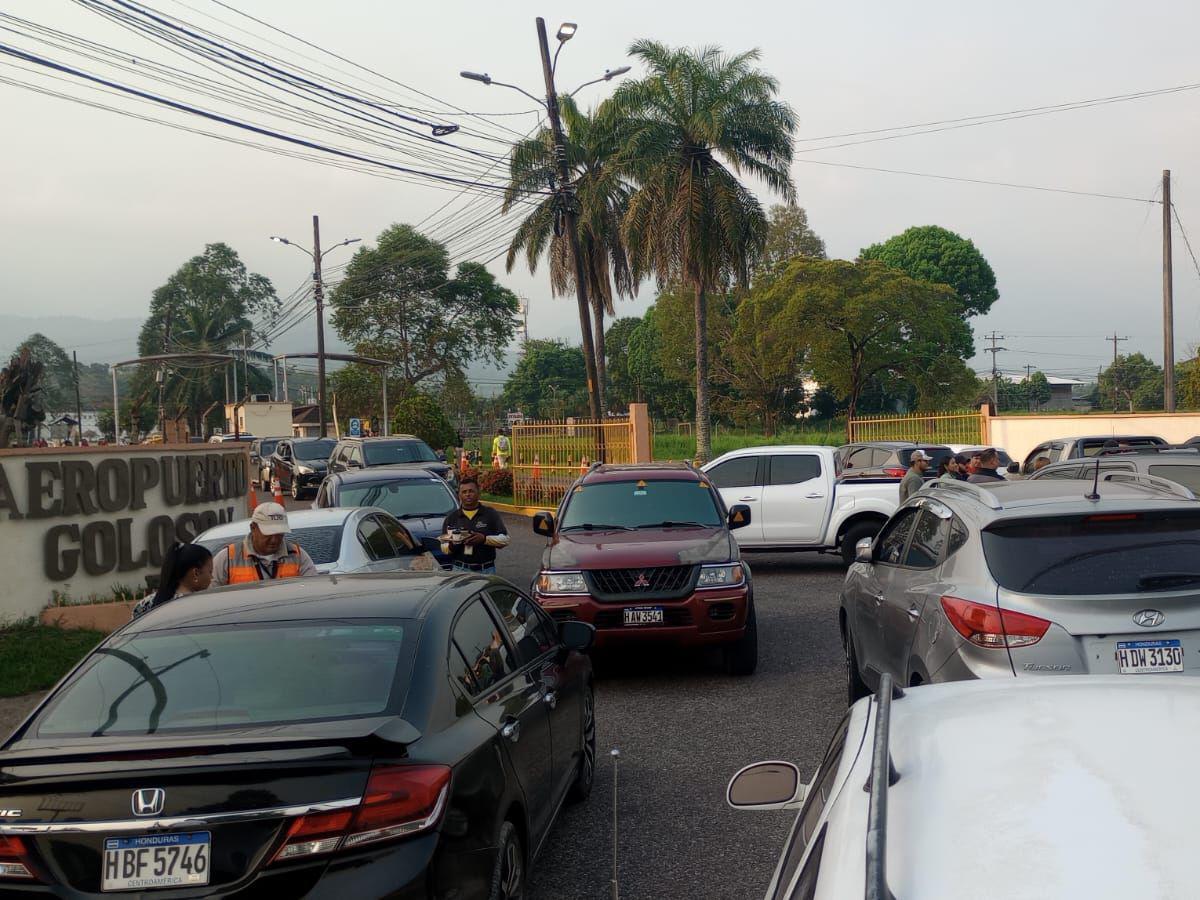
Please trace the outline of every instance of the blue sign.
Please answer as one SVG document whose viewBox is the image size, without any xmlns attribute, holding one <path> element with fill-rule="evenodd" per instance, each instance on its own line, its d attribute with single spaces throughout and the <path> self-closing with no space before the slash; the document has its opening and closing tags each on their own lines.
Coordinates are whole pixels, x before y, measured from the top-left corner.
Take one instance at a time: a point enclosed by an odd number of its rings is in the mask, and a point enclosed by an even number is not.
<svg viewBox="0 0 1200 900">
<path fill-rule="evenodd" d="M 351 418 L 349 421 L 349 433 L 351 437 L 361 437 L 362 433 L 362 423 L 360 418 Z"/>
</svg>

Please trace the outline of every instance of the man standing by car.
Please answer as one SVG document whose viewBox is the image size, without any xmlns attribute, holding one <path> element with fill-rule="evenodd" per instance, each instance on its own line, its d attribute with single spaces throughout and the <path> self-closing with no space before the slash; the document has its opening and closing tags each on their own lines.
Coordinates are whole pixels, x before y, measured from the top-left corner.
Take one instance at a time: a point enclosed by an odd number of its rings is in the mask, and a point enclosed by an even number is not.
<svg viewBox="0 0 1200 900">
<path fill-rule="evenodd" d="M 495 574 L 496 549 L 508 546 L 510 538 L 500 513 L 479 503 L 479 486 L 476 480 L 468 477 L 461 481 L 459 487 L 460 506 L 445 518 L 441 540 L 442 552 L 450 557 L 454 569 L 480 572 L 486 574 Z"/>
<path fill-rule="evenodd" d="M 1004 477 L 997 471 L 1000 464 L 998 452 L 993 448 L 989 448 L 979 453 L 980 463 L 978 470 L 967 479 L 971 483 L 983 483 L 1004 481 Z"/>
<path fill-rule="evenodd" d="M 287 515 L 283 506 L 269 502 L 258 505 L 250 521 L 250 533 L 242 542 L 231 544 L 214 555 L 212 582 L 214 586 L 249 583 L 315 575 L 319 574 L 310 556 L 299 545 L 285 542 L 284 536 L 289 529 Z"/>
<path fill-rule="evenodd" d="M 910 461 L 910 467 L 902 479 L 899 486 L 899 502 L 903 503 L 911 496 L 921 489 L 924 483 L 924 473 L 929 467 L 931 459 L 923 450 L 918 449 L 913 451 Z"/>
</svg>

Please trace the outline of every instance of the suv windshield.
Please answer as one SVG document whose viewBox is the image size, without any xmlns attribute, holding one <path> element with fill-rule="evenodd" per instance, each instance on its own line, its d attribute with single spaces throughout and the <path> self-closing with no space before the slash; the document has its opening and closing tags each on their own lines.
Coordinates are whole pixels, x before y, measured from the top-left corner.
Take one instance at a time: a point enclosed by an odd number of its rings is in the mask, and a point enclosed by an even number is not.
<svg viewBox="0 0 1200 900">
<path fill-rule="evenodd" d="M 586 483 L 574 489 L 562 514 L 561 529 L 612 526 L 631 528 L 659 526 L 667 523 L 719 527 L 723 524 L 721 515 L 712 495 L 713 491 L 706 481 L 634 479 L 629 481 Z"/>
<path fill-rule="evenodd" d="M 1200 567 L 1200 515 L 1173 511 L 1166 513 L 1121 513 L 1003 522 L 982 531 L 983 550 L 992 575 L 1003 588 L 1017 592 L 1056 595 L 1127 594 L 1200 585 L 1200 572 L 1189 582 L 1185 577 Z"/>
<path fill-rule="evenodd" d="M 261 440 L 259 448 L 259 454 L 264 457 L 272 454 L 279 442 L 279 439 L 272 439 L 268 440 Z"/>
<path fill-rule="evenodd" d="M 404 691 L 396 676 L 410 668 L 400 664 L 412 642 L 407 621 L 361 623 L 284 622 L 179 628 L 133 634 L 96 651 L 33 724 L 33 732 L 39 738 L 159 733 L 373 716 L 399 708 Z"/>
<path fill-rule="evenodd" d="M 382 508 L 398 517 L 413 516 L 445 516 L 456 508 L 457 504 L 444 483 L 439 479 L 399 479 L 395 481 L 374 481 L 366 483 L 343 485 L 338 493 L 337 501 L 339 506 L 350 507 L 370 506 Z"/>
<path fill-rule="evenodd" d="M 402 440 L 404 441 L 370 442 L 364 443 L 363 448 L 366 465 L 370 466 L 418 462 L 437 462 L 438 458 L 425 442 L 418 440 Z"/>
<path fill-rule="evenodd" d="M 327 460 L 336 443 L 333 439 L 319 439 L 314 441 L 295 442 L 293 446 L 295 457 L 301 460 Z"/>
</svg>

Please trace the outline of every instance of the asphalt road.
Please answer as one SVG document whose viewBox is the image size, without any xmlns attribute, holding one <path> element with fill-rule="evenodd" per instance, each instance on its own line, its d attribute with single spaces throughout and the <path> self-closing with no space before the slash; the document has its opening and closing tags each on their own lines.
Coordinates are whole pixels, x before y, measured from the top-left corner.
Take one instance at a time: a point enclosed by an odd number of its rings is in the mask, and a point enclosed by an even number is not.
<svg viewBox="0 0 1200 900">
<path fill-rule="evenodd" d="M 740 813 L 726 807 L 724 793 L 728 778 L 744 764 L 764 759 L 785 759 L 797 763 L 807 778 L 816 769 L 832 731 L 845 710 L 843 669 L 836 623 L 837 592 L 844 572 L 835 558 L 809 554 L 751 555 L 759 629 L 759 666 L 753 677 L 726 677 L 715 657 L 650 653 L 596 657 L 599 768 L 594 793 L 584 805 L 565 808 L 534 866 L 529 893 L 530 900 L 609 900 L 613 853 L 613 747 L 620 748 L 617 796 L 619 895 L 630 900 L 738 900 L 762 897 L 795 813 Z M 536 571 L 544 540 L 533 534 L 527 518 L 507 516 L 513 543 L 500 557 L 499 573 L 526 588 Z"/>
</svg>

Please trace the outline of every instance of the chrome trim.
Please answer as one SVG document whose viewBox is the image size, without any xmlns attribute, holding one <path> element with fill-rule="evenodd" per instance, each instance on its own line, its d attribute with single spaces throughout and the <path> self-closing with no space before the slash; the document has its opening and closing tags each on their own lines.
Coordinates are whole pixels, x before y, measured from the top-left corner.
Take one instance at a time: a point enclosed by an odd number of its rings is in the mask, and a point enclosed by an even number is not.
<svg viewBox="0 0 1200 900">
<path fill-rule="evenodd" d="M 287 806 L 225 813 L 152 819 L 102 821 L 104 822 L 6 823 L 0 824 L 0 835 L 15 835 L 72 833 L 145 832 L 185 827 L 198 827 L 216 823 L 250 821 L 280 817 L 292 817 L 353 807 L 361 803 L 361 796 L 305 805 Z"/>
</svg>

